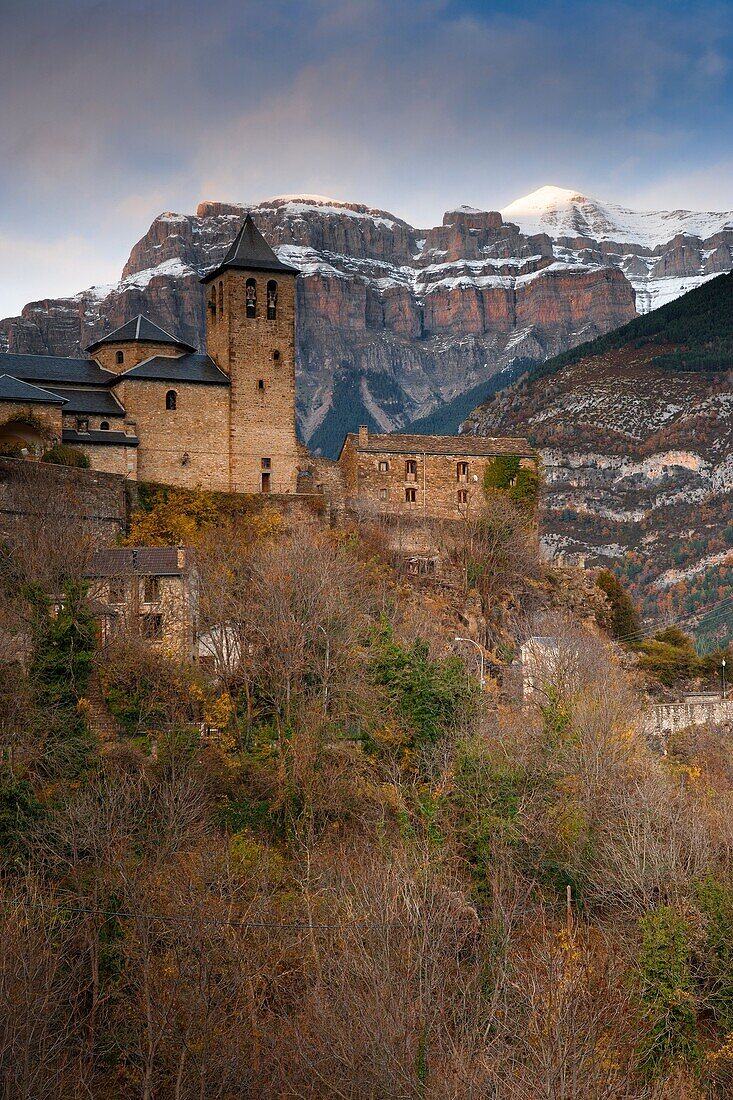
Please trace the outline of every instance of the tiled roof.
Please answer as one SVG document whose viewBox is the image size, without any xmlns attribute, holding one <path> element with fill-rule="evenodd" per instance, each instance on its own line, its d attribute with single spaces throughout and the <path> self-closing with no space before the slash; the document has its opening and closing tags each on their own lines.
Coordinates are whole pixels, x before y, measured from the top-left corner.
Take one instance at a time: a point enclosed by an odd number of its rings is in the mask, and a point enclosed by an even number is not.
<svg viewBox="0 0 733 1100">
<path fill-rule="evenodd" d="M 27 383 L 4 373 L 0 378 L 0 401 L 8 401 L 24 403 L 37 403 L 63 405 L 64 399 L 45 389 Z"/>
<path fill-rule="evenodd" d="M 526 439 L 519 437 L 492 437 L 467 435 L 453 436 L 386 433 L 382 434 L 369 433 L 368 442 L 360 445 L 358 433 L 350 433 L 347 438 L 355 449 L 364 452 L 403 454 L 414 455 L 423 453 L 452 456 L 467 456 L 486 457 L 500 455 L 516 455 L 522 457 L 536 457 L 536 451 L 531 447 Z"/>
<path fill-rule="evenodd" d="M 186 571 L 186 566 L 181 567 L 178 563 L 178 549 L 170 547 L 140 547 L 138 548 L 116 548 L 99 550 L 94 552 L 87 574 L 90 577 L 111 577 L 129 575 L 180 575 Z M 186 550 L 186 559 L 190 560 L 190 551 Z"/>
<path fill-rule="evenodd" d="M 105 385 L 115 378 L 114 373 L 103 369 L 91 359 L 69 358 L 56 356 L 3 353 L 0 357 L 0 373 L 4 373 L 31 383 L 43 383 L 66 382 L 79 385 Z"/>
<path fill-rule="evenodd" d="M 221 263 L 203 277 L 201 281 L 206 283 L 227 269 L 254 270 L 299 274 L 297 269 L 281 261 L 257 228 L 249 212 L 240 230 Z"/>
<path fill-rule="evenodd" d="M 59 386 L 56 390 L 57 394 L 66 401 L 64 408 L 64 413 L 71 414 L 88 414 L 109 417 L 124 417 L 125 411 L 114 395 L 108 389 L 102 390 L 87 388 L 76 389 Z"/>
<path fill-rule="evenodd" d="M 106 344 L 113 344 L 129 342 L 144 342 L 171 345 L 195 352 L 195 348 L 175 337 L 158 326 L 148 318 L 140 314 L 88 346 L 87 350 L 91 352 Z"/>
<path fill-rule="evenodd" d="M 86 432 L 81 432 L 65 427 L 62 431 L 62 443 L 69 443 L 111 445 L 123 445 L 136 448 L 140 443 L 136 436 L 127 435 L 123 432 L 110 430 L 92 429 Z"/>
<path fill-rule="evenodd" d="M 138 379 L 207 384 L 229 385 L 229 377 L 218 368 L 211 357 L 202 353 L 194 353 L 176 357 L 153 356 L 117 376 L 114 384 L 131 379 Z"/>
</svg>

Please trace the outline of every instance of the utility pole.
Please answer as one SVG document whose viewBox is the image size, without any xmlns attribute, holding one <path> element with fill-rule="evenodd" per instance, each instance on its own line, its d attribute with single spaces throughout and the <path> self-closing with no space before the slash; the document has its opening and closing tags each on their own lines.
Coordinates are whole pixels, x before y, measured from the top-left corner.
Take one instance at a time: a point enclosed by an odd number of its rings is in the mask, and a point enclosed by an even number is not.
<svg viewBox="0 0 733 1100">
<path fill-rule="evenodd" d="M 455 642 L 460 643 L 467 643 L 473 645 L 478 651 L 480 659 L 480 686 L 482 692 L 485 686 L 484 665 L 484 653 L 482 647 L 473 639 L 456 636 L 455 638 Z"/>
<path fill-rule="evenodd" d="M 727 659 L 723 658 L 721 663 L 722 685 L 722 697 L 725 701 L 727 696 L 726 673 L 726 660 Z"/>
</svg>

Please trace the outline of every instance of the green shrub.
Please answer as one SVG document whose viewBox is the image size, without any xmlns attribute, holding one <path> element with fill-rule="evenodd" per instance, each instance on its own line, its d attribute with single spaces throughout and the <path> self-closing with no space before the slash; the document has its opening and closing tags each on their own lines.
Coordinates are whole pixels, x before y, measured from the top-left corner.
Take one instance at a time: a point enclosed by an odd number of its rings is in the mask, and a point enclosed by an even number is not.
<svg viewBox="0 0 733 1100">
<path fill-rule="evenodd" d="M 640 620 L 636 606 L 628 593 L 614 573 L 609 570 L 602 570 L 596 580 L 597 585 L 605 594 L 611 609 L 610 632 L 615 639 L 628 638 L 637 632 L 640 627 Z"/>
<path fill-rule="evenodd" d="M 648 1029 L 640 1050 L 642 1064 L 650 1077 L 661 1076 L 677 1063 L 696 1063 L 700 1056 L 695 994 L 691 966 L 691 950 L 689 930 L 685 918 L 670 907 L 666 905 L 640 920 L 642 939 L 639 961 L 642 1000 L 648 1011 Z"/>
<path fill-rule="evenodd" d="M 43 454 L 41 461 L 59 465 L 86 469 L 90 468 L 90 461 L 88 457 L 85 453 L 70 446 L 62 444 L 56 444 Z"/>
</svg>

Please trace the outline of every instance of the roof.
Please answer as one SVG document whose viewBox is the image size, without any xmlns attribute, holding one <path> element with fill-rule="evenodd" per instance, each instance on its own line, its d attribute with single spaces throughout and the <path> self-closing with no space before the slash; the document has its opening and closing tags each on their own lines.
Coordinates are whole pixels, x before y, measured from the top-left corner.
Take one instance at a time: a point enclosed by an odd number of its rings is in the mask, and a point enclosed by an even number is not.
<svg viewBox="0 0 733 1100">
<path fill-rule="evenodd" d="M 0 373 L 5 373 L 28 382 L 41 382 L 45 383 L 64 382 L 80 385 L 106 385 L 116 377 L 114 373 L 103 369 L 91 359 L 69 358 L 58 356 L 3 353 L 0 357 Z"/>
<path fill-rule="evenodd" d="M 9 401 L 25 403 L 36 403 L 64 405 L 64 399 L 45 389 L 27 383 L 4 373 L 0 378 L 0 401 Z"/>
<path fill-rule="evenodd" d="M 348 440 L 355 449 L 361 452 L 404 454 L 432 454 L 452 456 L 483 456 L 512 455 L 535 458 L 537 454 L 525 438 L 517 437 L 492 437 L 467 435 L 455 436 L 407 434 L 369 434 L 367 443 L 360 444 L 358 433 L 351 433 L 346 436 L 344 443 Z"/>
<path fill-rule="evenodd" d="M 87 573 L 88 577 L 114 577 L 123 575 L 148 575 L 171 576 L 180 575 L 186 571 L 186 565 L 179 565 L 177 547 L 141 547 L 137 548 L 113 548 L 94 551 Z M 185 559 L 190 563 L 190 553 L 186 552 Z"/>
<path fill-rule="evenodd" d="M 56 392 L 66 403 L 63 410 L 65 414 L 87 414 L 111 417 L 121 417 L 125 416 L 125 411 L 113 393 L 106 389 L 100 390 L 89 388 L 76 389 L 60 386 L 56 388 Z"/>
<path fill-rule="evenodd" d="M 286 264 L 280 260 L 256 226 L 249 212 L 240 230 L 221 263 L 201 278 L 201 282 L 206 283 L 224 271 L 229 269 L 279 272 L 298 275 L 298 269 Z"/>
<path fill-rule="evenodd" d="M 140 363 L 115 377 L 113 384 L 132 379 L 151 380 L 205 384 L 229 385 L 229 377 L 218 368 L 212 358 L 204 353 L 193 353 L 177 357 L 154 356 Z"/>
<path fill-rule="evenodd" d="M 129 342 L 153 343 L 171 345 L 191 351 L 196 351 L 194 347 L 171 335 L 142 314 L 141 313 L 124 324 L 88 346 L 86 350 L 91 352 L 107 344 L 115 344 Z"/>
<path fill-rule="evenodd" d="M 79 432 L 73 429 L 62 428 L 62 443 L 92 445 L 122 445 L 130 447 L 137 447 L 139 443 L 138 437 L 129 435 L 121 431 L 117 431 L 97 429 L 91 429 L 85 432 Z"/>
</svg>

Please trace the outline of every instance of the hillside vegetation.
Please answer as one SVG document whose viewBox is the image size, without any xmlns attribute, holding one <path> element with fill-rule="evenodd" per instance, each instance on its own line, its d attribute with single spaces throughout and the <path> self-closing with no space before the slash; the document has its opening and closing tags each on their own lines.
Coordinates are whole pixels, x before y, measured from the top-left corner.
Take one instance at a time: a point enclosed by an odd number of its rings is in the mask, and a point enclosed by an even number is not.
<svg viewBox="0 0 733 1100">
<path fill-rule="evenodd" d="M 547 569 L 539 563 L 524 509 L 517 510 L 498 478 L 485 488 L 490 507 L 468 524 L 440 583 L 396 571 L 378 527 L 291 526 L 272 510 L 246 512 L 208 494 L 146 493 L 129 538 L 175 542 L 183 529 L 196 544 L 203 628 L 212 630 L 213 664 L 196 667 L 122 629 L 103 647 L 83 581 L 88 530 L 72 512 L 56 526 L 31 519 L 2 542 L 0 612 L 5 649 L 0 667 L 0 1087 L 7 1100 L 257 1098 L 548 1100 L 724 1100 L 733 1086 L 733 744 L 727 736 L 680 737 L 665 758 L 653 754 L 638 732 L 643 696 L 602 627 L 621 635 L 635 626 L 634 609 L 614 581 Z M 523 700 L 513 657 L 522 639 L 535 633 L 556 638 L 556 657 L 535 669 L 533 694 Z M 453 640 L 467 633 L 485 644 L 489 682 L 480 692 L 475 649 Z M 100 696 L 116 722 L 115 732 L 98 730 Z"/>
</svg>

